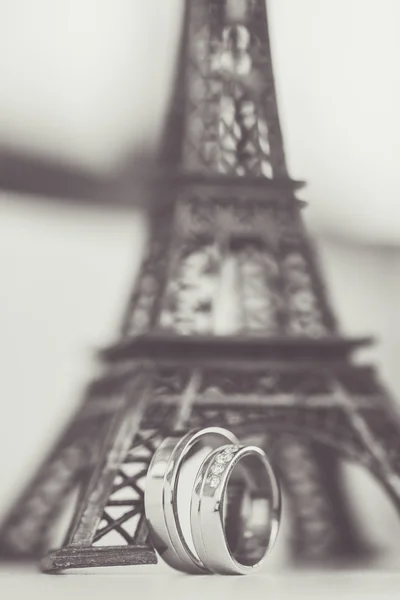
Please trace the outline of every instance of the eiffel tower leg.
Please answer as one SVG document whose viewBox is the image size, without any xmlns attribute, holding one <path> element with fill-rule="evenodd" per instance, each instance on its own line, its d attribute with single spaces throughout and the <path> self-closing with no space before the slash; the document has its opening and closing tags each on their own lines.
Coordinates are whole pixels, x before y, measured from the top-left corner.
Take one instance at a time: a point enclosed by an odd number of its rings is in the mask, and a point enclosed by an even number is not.
<svg viewBox="0 0 400 600">
<path fill-rule="evenodd" d="M 362 548 L 353 530 L 334 467 L 336 460 L 331 451 L 321 446 L 317 447 L 298 438 L 285 436 L 275 448 L 274 455 L 293 519 L 291 550 L 294 560 L 304 562 L 320 562 L 327 561 L 350 554 L 361 554 Z"/>
<path fill-rule="evenodd" d="M 2 524 L 0 530 L 0 558 L 34 559 L 39 557 L 47 547 L 53 525 L 72 489 L 83 480 L 92 460 L 99 440 L 97 439 L 104 425 L 104 420 L 97 419 L 88 426 L 82 418 L 82 409 L 73 419 L 61 439 L 39 469 L 37 473 L 17 500 Z"/>
<path fill-rule="evenodd" d="M 380 402 L 374 409 L 366 410 L 358 410 L 356 405 L 354 408 L 340 389 L 341 398 L 346 400 L 345 407 L 349 423 L 353 431 L 354 436 L 358 441 L 362 449 L 361 456 L 362 462 L 367 466 L 384 488 L 391 499 L 400 516 L 400 413 L 394 409 L 395 404 L 387 395 L 383 389 L 376 384 L 376 390 L 380 397 Z"/>
<path fill-rule="evenodd" d="M 79 480 L 87 460 L 84 450 L 78 441 L 71 444 L 64 440 L 45 462 L 34 479 L 13 508 L 3 524 L 0 533 L 0 557 L 5 558 L 15 558 L 26 559 L 38 557 L 47 545 L 47 541 L 52 525 L 66 498 L 74 486 Z"/>
<path fill-rule="evenodd" d="M 49 552 L 41 564 L 43 571 L 50 572 L 71 568 L 143 564 L 151 564 L 157 562 L 155 553 L 148 539 L 148 533 L 144 517 L 143 487 L 139 483 L 140 479 L 145 477 L 150 459 L 156 447 L 155 438 L 159 438 L 161 434 L 158 429 L 155 433 L 140 428 L 145 406 L 150 399 L 149 386 L 150 379 L 145 375 L 137 375 L 125 389 L 126 403 L 123 409 L 116 414 L 109 428 L 101 450 L 98 454 L 96 464 L 76 510 L 67 536 L 62 548 Z M 120 535 L 124 544 L 96 545 L 112 533 Z M 112 510 L 120 511 L 118 516 L 113 516 Z M 128 468 L 133 467 L 133 475 Z"/>
<path fill-rule="evenodd" d="M 335 520 L 339 530 L 337 547 L 338 553 L 337 558 L 360 558 L 368 556 L 370 549 L 360 534 L 360 532 L 355 524 L 351 510 L 345 494 L 343 478 L 340 466 L 340 458 L 333 449 L 317 443 L 314 447 L 324 487 L 334 509 Z"/>
<path fill-rule="evenodd" d="M 14 504 L 0 527 L 0 559 L 21 559 L 25 560 L 38 559 L 48 549 L 52 532 L 55 524 L 71 492 L 77 485 L 83 486 L 90 477 L 100 448 L 120 405 L 117 398 L 107 399 L 106 405 L 94 390 L 94 386 L 89 386 L 81 408 L 75 415 L 59 441 L 39 469 L 37 473 Z"/>
<path fill-rule="evenodd" d="M 399 515 L 400 517 L 400 468 L 388 468 L 382 466 L 372 467 L 371 471 L 386 491 Z"/>
</svg>

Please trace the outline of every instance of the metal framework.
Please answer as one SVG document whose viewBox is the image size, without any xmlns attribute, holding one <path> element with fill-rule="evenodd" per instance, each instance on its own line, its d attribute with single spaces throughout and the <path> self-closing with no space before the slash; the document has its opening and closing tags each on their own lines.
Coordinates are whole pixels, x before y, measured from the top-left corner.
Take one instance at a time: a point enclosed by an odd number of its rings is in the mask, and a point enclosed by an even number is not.
<svg viewBox="0 0 400 600">
<path fill-rule="evenodd" d="M 278 113 L 264 0 L 187 0 L 177 81 L 154 187 L 149 249 L 122 321 L 118 341 L 101 353 L 104 373 L 87 387 L 81 406 L 65 433 L 2 525 L 0 549 L 3 557 L 38 557 L 46 554 L 41 566 L 48 571 L 76 567 L 153 563 L 157 560 L 149 539 L 143 509 L 145 472 L 158 442 L 169 432 L 206 424 L 223 425 L 267 448 L 280 474 L 293 519 L 292 550 L 296 559 L 314 561 L 359 553 L 362 548 L 345 503 L 337 462 L 343 457 L 363 464 L 378 478 L 400 511 L 400 420 L 371 366 L 354 365 L 351 352 L 370 340 L 342 338 L 328 300 L 316 255 L 302 223 L 302 203 L 294 193 L 302 185 L 288 176 Z M 65 542 L 60 549 L 47 551 L 52 529 L 71 488 L 78 485 L 80 493 Z"/>
</svg>

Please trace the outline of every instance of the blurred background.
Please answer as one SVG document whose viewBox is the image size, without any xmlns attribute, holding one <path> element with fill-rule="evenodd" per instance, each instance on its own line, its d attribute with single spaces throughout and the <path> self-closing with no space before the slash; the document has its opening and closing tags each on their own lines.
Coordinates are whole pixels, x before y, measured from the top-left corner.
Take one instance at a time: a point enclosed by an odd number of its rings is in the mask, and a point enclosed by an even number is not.
<svg viewBox="0 0 400 600">
<path fill-rule="evenodd" d="M 0 268 L 1 274 L 0 315 L 1 398 L 0 441 L 1 516 L 71 414 L 94 367 L 93 352 L 112 339 L 139 264 L 146 232 L 146 219 L 140 206 L 146 201 L 146 191 L 138 174 L 147 168 L 158 143 L 171 90 L 184 0 L 0 0 Z M 291 177 L 309 182 L 301 197 L 311 204 L 304 215 L 319 247 L 333 301 L 346 335 L 374 334 L 380 342 L 363 356 L 378 364 L 382 377 L 400 402 L 400 320 L 397 309 L 400 303 L 400 201 L 399 197 L 400 91 L 400 2 L 394 0 L 269 0 L 268 7 L 278 99 Z M 395 554 L 400 555 L 400 524 L 392 508 L 377 485 L 357 467 L 347 467 L 359 515 L 365 524 L 366 535 L 386 549 L 387 566 Z M 43 169 L 51 169 L 47 184 L 42 177 Z"/>
</svg>

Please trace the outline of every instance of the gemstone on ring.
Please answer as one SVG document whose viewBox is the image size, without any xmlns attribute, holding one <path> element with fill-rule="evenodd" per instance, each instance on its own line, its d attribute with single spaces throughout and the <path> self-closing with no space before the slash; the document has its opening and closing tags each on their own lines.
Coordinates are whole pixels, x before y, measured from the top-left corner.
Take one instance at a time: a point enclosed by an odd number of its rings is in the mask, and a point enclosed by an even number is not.
<svg viewBox="0 0 400 600">
<path fill-rule="evenodd" d="M 280 488 L 272 467 L 264 451 L 256 446 L 239 446 L 227 445 L 212 452 L 203 462 L 198 472 L 192 494 L 190 519 L 193 543 L 199 559 L 209 572 L 220 574 L 248 574 L 260 568 L 275 542 L 279 529 L 281 509 Z M 235 544 L 231 547 L 227 537 L 225 513 L 229 503 L 229 486 L 241 482 L 240 488 L 242 496 L 239 500 L 245 507 L 237 522 L 240 545 Z M 214 466 L 222 473 L 216 475 Z M 247 506 L 252 507 L 248 512 Z"/>
<path fill-rule="evenodd" d="M 233 457 L 233 453 L 230 451 L 224 451 L 222 454 L 222 458 L 224 463 L 225 463 L 229 462 L 232 458 Z"/>
<path fill-rule="evenodd" d="M 224 456 L 221 452 L 216 458 L 216 463 L 220 464 L 224 464 L 226 461 L 225 454 Z"/>
<path fill-rule="evenodd" d="M 221 464 L 228 463 L 233 458 L 233 454 L 239 449 L 239 446 L 233 445 L 231 445 L 224 449 L 215 459 L 217 463 Z"/>
<path fill-rule="evenodd" d="M 217 476 L 214 475 L 210 477 L 209 484 L 212 488 L 217 488 L 220 482 L 220 478 Z"/>
<path fill-rule="evenodd" d="M 225 468 L 223 464 L 215 463 L 211 468 L 211 470 L 212 474 L 217 475 L 221 474 L 224 470 L 224 468 Z"/>
</svg>

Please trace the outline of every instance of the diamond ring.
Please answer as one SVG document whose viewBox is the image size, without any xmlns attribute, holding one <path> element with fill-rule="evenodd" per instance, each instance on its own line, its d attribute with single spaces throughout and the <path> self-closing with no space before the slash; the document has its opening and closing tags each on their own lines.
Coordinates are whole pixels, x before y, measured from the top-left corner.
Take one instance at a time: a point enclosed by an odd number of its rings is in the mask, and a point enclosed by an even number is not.
<svg viewBox="0 0 400 600">
<path fill-rule="evenodd" d="M 187 461 L 197 453 L 204 452 L 209 455 L 211 451 L 226 444 L 237 444 L 238 440 L 232 433 L 225 429 L 217 427 L 208 427 L 203 429 L 193 430 L 183 436 L 177 434 L 164 439 L 154 454 L 148 470 L 145 492 L 145 511 L 150 533 L 154 546 L 165 562 L 176 569 L 189 573 L 203 574 L 209 571 L 191 549 L 186 541 L 182 528 L 178 512 L 178 488 L 183 467 Z M 190 494 L 187 501 L 190 502 Z"/>
<path fill-rule="evenodd" d="M 202 463 L 195 482 L 191 504 L 191 527 L 194 545 L 199 558 L 203 565 L 213 573 L 226 574 L 247 574 L 259 568 L 274 544 L 278 533 L 281 509 L 281 498 L 279 485 L 273 470 L 263 450 L 254 446 L 242 446 L 230 444 L 211 452 Z M 246 490 L 247 498 L 247 513 L 242 516 L 241 522 L 236 525 L 243 529 L 235 545 L 231 543 L 226 531 L 227 494 L 230 486 L 242 484 Z"/>
</svg>

